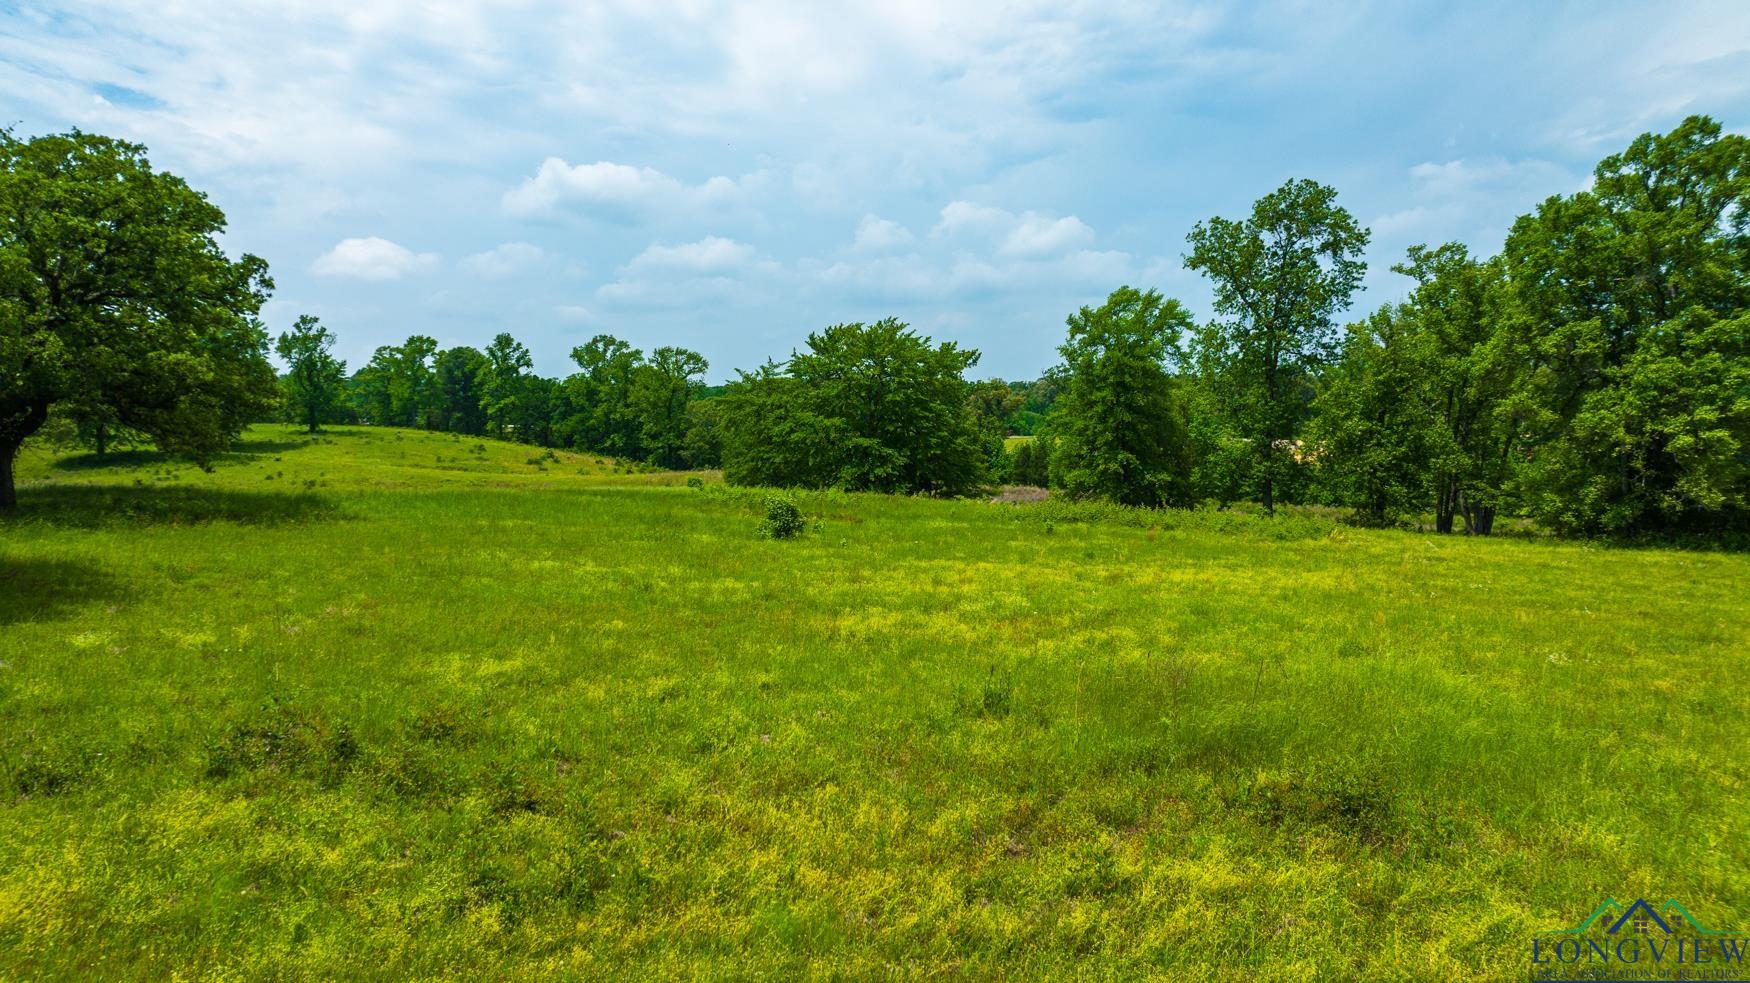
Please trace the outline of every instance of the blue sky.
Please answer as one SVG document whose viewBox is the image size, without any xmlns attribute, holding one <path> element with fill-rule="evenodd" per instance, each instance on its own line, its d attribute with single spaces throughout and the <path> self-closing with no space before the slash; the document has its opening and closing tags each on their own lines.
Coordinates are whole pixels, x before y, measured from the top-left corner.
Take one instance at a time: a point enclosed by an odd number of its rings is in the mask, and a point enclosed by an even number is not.
<svg viewBox="0 0 1750 983">
<path fill-rule="evenodd" d="M 679 343 L 706 355 L 713 381 L 790 351 L 814 327 L 893 314 L 985 353 L 977 374 L 1030 379 L 1054 361 L 1066 314 L 1123 283 L 1155 287 L 1208 315 L 1208 288 L 1181 267 L 1185 232 L 1208 215 L 1237 216 L 1286 178 L 1305 176 L 1335 185 L 1345 206 L 1375 230 L 1367 289 L 1353 312 L 1403 295 L 1403 281 L 1388 269 L 1411 243 L 1456 240 L 1493 252 L 1512 219 L 1546 196 L 1582 188 L 1593 164 L 1637 135 L 1702 111 L 1741 133 L 1750 125 L 1750 3 L 1170 3 L 887 2 L 868 4 L 410 2 L 406 0 L 0 3 L 0 95 L 17 133 L 83 128 L 145 142 L 156 162 L 208 192 L 232 220 L 226 248 L 267 258 L 278 286 L 265 317 L 276 332 L 301 313 L 317 314 L 340 335 L 339 353 L 356 368 L 375 346 L 418 333 L 477 347 L 505 329 L 529 345 L 543 374 L 565 375 L 570 348 L 609 331 L 643 348 Z"/>
</svg>

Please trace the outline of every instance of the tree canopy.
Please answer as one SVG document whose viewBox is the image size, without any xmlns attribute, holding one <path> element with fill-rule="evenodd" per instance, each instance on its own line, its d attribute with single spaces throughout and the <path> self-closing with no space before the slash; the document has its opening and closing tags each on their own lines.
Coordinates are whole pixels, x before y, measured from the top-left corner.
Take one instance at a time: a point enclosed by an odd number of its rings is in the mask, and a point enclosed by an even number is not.
<svg viewBox="0 0 1750 983">
<path fill-rule="evenodd" d="M 1303 179 L 1288 182 L 1256 202 L 1249 217 L 1236 221 L 1215 217 L 1197 225 L 1187 238 L 1192 248 L 1185 265 L 1210 277 L 1218 317 L 1195 335 L 1194 354 L 1219 405 L 1252 447 L 1253 478 L 1266 511 L 1273 509 L 1275 488 L 1286 472 L 1305 461 L 1296 442 L 1309 413 L 1316 374 L 1333 357 L 1338 344 L 1332 318 L 1347 307 L 1366 270 L 1361 256 L 1371 236 L 1337 202 L 1333 188 Z"/>
<path fill-rule="evenodd" d="M 277 395 L 275 375 L 267 359 L 267 335 L 256 317 L 271 287 L 265 262 L 251 255 L 231 260 L 217 242 L 226 220 L 218 208 L 179 178 L 153 169 L 142 146 L 78 131 L 23 140 L 0 130 L 0 508 L 15 505 L 13 462 L 22 441 L 42 426 L 53 406 L 70 404 L 115 421 L 169 449 L 206 461 L 229 444 L 248 421 L 271 410 Z"/>
<path fill-rule="evenodd" d="M 1185 504 L 1189 501 L 1191 461 L 1185 414 L 1171 374 L 1178 367 L 1180 337 L 1193 328 L 1191 316 L 1178 301 L 1126 286 L 1114 291 L 1100 308 L 1084 307 L 1068 318 L 1069 337 L 1060 349 L 1067 381 L 1047 430 L 1057 441 L 1057 461 L 1062 486 L 1074 496 L 1094 495 L 1133 505 Z"/>
</svg>

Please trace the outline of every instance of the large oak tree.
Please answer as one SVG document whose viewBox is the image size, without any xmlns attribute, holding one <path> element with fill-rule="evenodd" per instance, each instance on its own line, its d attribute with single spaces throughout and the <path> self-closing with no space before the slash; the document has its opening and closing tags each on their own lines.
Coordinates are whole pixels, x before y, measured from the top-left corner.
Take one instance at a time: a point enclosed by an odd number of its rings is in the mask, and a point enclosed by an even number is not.
<svg viewBox="0 0 1750 983">
<path fill-rule="evenodd" d="M 80 132 L 21 139 L 0 130 L 0 508 L 16 505 L 13 465 L 22 442 L 44 424 L 52 407 L 67 403 L 148 436 L 162 449 L 189 454 L 204 462 L 231 442 L 251 418 L 272 408 L 277 396 L 276 378 L 266 358 L 267 335 L 255 317 L 271 286 L 265 262 L 253 256 L 229 259 L 216 240 L 226 225 L 222 211 L 179 178 L 153 169 L 142 146 Z"/>
</svg>

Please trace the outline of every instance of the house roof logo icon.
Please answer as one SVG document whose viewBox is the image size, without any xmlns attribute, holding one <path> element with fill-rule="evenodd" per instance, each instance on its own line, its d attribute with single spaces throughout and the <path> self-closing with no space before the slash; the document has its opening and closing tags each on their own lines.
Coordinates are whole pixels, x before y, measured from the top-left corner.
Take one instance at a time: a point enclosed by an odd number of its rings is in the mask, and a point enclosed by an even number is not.
<svg viewBox="0 0 1750 983">
<path fill-rule="evenodd" d="M 1731 933 L 1706 928 L 1678 901 L 1669 898 L 1657 911 L 1646 899 L 1637 899 L 1626 907 L 1614 899 L 1606 899 L 1584 920 L 1574 928 L 1558 930 L 1547 934 L 1581 935 L 1603 920 L 1605 934 L 1617 934 L 1627 927 L 1639 934 L 1647 934 L 1656 928 L 1668 935 L 1686 927 L 1700 935 L 1726 935 Z"/>
</svg>

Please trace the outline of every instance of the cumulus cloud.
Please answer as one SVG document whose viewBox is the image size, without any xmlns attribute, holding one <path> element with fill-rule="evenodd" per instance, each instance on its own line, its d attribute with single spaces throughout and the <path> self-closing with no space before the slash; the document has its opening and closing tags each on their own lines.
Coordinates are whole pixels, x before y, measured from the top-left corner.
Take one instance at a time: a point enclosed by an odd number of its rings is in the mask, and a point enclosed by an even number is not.
<svg viewBox="0 0 1750 983">
<path fill-rule="evenodd" d="M 754 247 L 731 239 L 712 235 L 696 241 L 674 245 L 654 242 L 619 269 L 617 279 L 598 288 L 596 297 L 612 304 L 663 307 L 672 307 L 718 302 L 744 303 L 761 296 L 767 283 L 784 274 L 783 264 L 761 257 Z"/>
<path fill-rule="evenodd" d="M 705 205 L 731 201 L 740 191 L 735 181 L 718 175 L 698 185 L 689 185 L 658 170 L 606 161 L 573 165 L 558 157 L 547 157 L 532 176 L 503 195 L 504 209 L 518 215 L 545 215 L 562 206 L 574 206 L 585 211 L 623 215 L 662 205 Z"/>
<path fill-rule="evenodd" d="M 958 199 L 943 207 L 937 224 L 932 230 L 932 236 L 939 239 L 980 240 L 997 243 L 997 251 L 1006 256 L 1036 258 L 1061 255 L 1070 250 L 1091 243 L 1095 237 L 1093 229 L 1075 215 L 1058 217 L 1029 210 L 1017 215 L 1006 210 Z"/>
<path fill-rule="evenodd" d="M 708 236 L 698 241 L 672 246 L 654 242 L 626 265 L 625 271 L 638 273 L 673 272 L 696 274 L 708 274 L 729 272 L 748 267 L 753 261 L 756 253 L 751 247 L 723 237 Z"/>
<path fill-rule="evenodd" d="M 842 260 L 809 265 L 806 270 L 817 284 L 861 297 L 918 301 L 976 297 L 1003 291 L 1027 293 L 1064 286 L 1117 285 L 1134 275 L 1136 265 L 1127 251 L 1086 249 L 1095 239 L 1094 231 L 1076 216 L 1057 217 L 1033 211 L 1019 213 L 958 199 L 944 206 L 928 238 L 917 240 L 903 227 L 872 215 L 864 217 L 852 249 Z"/>
<path fill-rule="evenodd" d="M 889 250 L 907 245 L 914 240 L 913 234 L 904 225 L 867 213 L 859 224 L 852 247 L 862 251 L 875 252 Z"/>
<path fill-rule="evenodd" d="M 416 253 L 390 240 L 372 236 L 344 239 L 314 261 L 311 266 L 312 272 L 320 276 L 352 278 L 378 282 L 398 280 L 406 276 L 428 271 L 438 263 L 439 257 L 434 253 Z"/>
<path fill-rule="evenodd" d="M 1004 210 L 957 199 L 941 209 L 939 222 L 932 230 L 932 234 L 938 236 L 950 236 L 959 234 L 985 232 L 1010 226 L 1014 221 L 1014 215 Z"/>
<path fill-rule="evenodd" d="M 548 257 L 543 250 L 533 244 L 518 241 L 505 243 L 490 250 L 474 254 L 464 259 L 461 265 L 468 273 L 487 279 L 504 279 L 540 266 Z"/>
<path fill-rule="evenodd" d="M 1001 251 L 1010 255 L 1035 257 L 1061 254 L 1070 248 L 1093 240 L 1093 230 L 1074 215 L 1055 219 L 1030 212 L 1023 215 L 1005 239 Z"/>
</svg>

